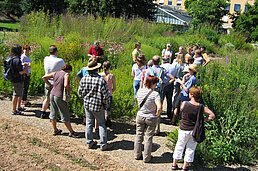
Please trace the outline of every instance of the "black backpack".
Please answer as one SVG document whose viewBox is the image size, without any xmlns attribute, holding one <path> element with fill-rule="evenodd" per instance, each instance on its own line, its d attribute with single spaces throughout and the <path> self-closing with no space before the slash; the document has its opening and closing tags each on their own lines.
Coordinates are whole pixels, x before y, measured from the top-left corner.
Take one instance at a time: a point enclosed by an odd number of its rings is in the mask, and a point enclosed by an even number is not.
<svg viewBox="0 0 258 171">
<path fill-rule="evenodd" d="M 193 138 L 195 139 L 197 143 L 200 143 L 204 141 L 206 137 L 205 134 L 204 119 L 203 113 L 204 109 L 204 105 L 200 104 L 199 111 L 198 110 L 197 120 L 194 128 L 192 134 Z"/>
<path fill-rule="evenodd" d="M 8 58 L 4 59 L 4 63 L 3 74 L 3 78 L 7 81 L 13 81 L 14 79 L 14 73 L 13 62 L 13 58 L 11 57 L 6 57 Z"/>
</svg>

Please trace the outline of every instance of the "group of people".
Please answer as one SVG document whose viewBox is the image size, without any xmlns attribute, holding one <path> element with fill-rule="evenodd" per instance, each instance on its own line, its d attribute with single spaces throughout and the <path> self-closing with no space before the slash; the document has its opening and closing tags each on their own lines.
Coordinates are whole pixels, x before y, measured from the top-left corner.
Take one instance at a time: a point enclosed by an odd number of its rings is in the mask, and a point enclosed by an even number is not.
<svg viewBox="0 0 258 171">
<path fill-rule="evenodd" d="M 146 163 L 151 161 L 152 138 L 160 133 L 160 115 L 162 111 L 162 104 L 165 97 L 167 104 L 167 116 L 171 123 L 175 125 L 175 118 L 181 111 L 182 117 L 178 138 L 179 137 L 173 157 L 174 159 L 172 169 L 177 169 L 176 162 L 182 158 L 182 154 L 186 145 L 186 151 L 184 168 L 186 168 L 188 163 L 193 161 L 194 153 L 197 144 L 191 136 L 192 127 L 195 125 L 199 105 L 198 100 L 201 98 L 202 92 L 200 88 L 196 87 L 197 81 L 196 74 L 198 71 L 198 66 L 206 66 L 210 61 L 203 46 L 200 51 L 196 44 L 191 52 L 191 47 L 187 48 L 187 54 L 184 53 L 184 48 L 180 46 L 178 54 L 176 52 L 174 60 L 170 42 L 162 52 L 162 57 L 154 55 L 151 61 L 147 61 L 141 49 L 141 42 L 136 42 L 134 50 L 132 54 L 134 62 L 132 66 L 134 97 L 138 103 L 138 110 L 136 118 L 136 136 L 134 146 L 134 155 L 136 160 L 142 159 Z M 77 74 L 77 78 L 79 82 L 78 95 L 84 100 L 85 122 L 86 124 L 85 133 L 88 149 L 96 148 L 97 142 L 93 140 L 93 128 L 99 132 L 100 140 L 100 149 L 104 151 L 110 149 L 113 145 L 107 143 L 107 130 L 106 123 L 110 114 L 112 101 L 112 95 L 116 88 L 116 83 L 115 76 L 110 73 L 111 65 L 109 61 L 102 61 L 104 52 L 97 40 L 90 49 L 88 53 L 89 58 L 87 66 L 83 67 Z M 69 132 L 69 136 L 76 138 L 81 135 L 74 131 L 70 122 L 70 115 L 67 100 L 65 97 L 66 92 L 72 91 L 70 80 L 70 73 L 73 70 L 71 65 L 65 63 L 63 59 L 57 57 L 58 53 L 58 48 L 54 45 L 49 46 L 49 56 L 44 57 L 44 66 L 45 74 L 42 78 L 45 83 L 45 93 L 46 97 L 42 105 L 42 109 L 41 118 L 50 118 L 53 128 L 53 135 L 58 135 L 62 134 L 62 130 L 57 128 L 58 112 L 62 120 Z M 21 105 L 28 106 L 31 104 L 27 99 L 27 94 L 29 86 L 31 61 L 28 56 L 30 49 L 27 44 L 23 48 L 19 45 L 14 45 L 11 50 L 11 54 L 17 77 L 12 83 L 14 87 L 12 103 L 13 108 L 12 115 L 24 114 L 20 111 L 25 110 Z M 207 120 L 211 120 L 215 117 L 214 113 L 205 106 L 204 113 L 208 114 Z M 142 154 L 141 145 L 143 141 L 144 131 L 146 136 L 145 141 L 144 153 Z M 50 103 L 50 115 L 48 116 L 47 110 Z M 102 66 L 103 72 L 98 73 Z"/>
<path fill-rule="evenodd" d="M 162 111 L 162 104 L 165 98 L 167 102 L 167 117 L 172 125 L 176 125 L 175 117 L 180 113 L 181 115 L 181 121 L 179 130 L 178 139 L 173 156 L 172 170 L 178 170 L 177 161 L 181 159 L 186 146 L 184 164 L 182 169 L 185 170 L 190 162 L 193 162 L 195 149 L 197 144 L 192 135 L 194 127 L 196 123 L 199 110 L 201 105 L 198 101 L 201 99 L 202 91 L 197 85 L 197 79 L 198 67 L 205 66 L 211 61 L 205 51 L 207 49 L 203 47 L 199 50 L 198 45 L 194 45 L 192 52 L 190 47 L 187 48 L 187 53 L 184 53 L 184 47 L 179 47 L 179 52 L 175 53 L 175 59 L 173 59 L 173 54 L 170 43 L 167 44 L 166 49 L 163 49 L 161 56 L 154 55 L 151 61 L 147 61 L 141 49 L 141 42 L 136 42 L 134 51 L 132 53 L 134 62 L 132 66 L 132 75 L 134 78 L 133 86 L 134 90 L 134 98 L 136 98 L 138 103 L 138 110 L 136 118 L 136 136 L 134 146 L 134 155 L 136 160 L 143 159 L 143 161 L 147 163 L 151 161 L 152 140 L 154 135 L 158 135 L 160 132 L 160 115 Z M 214 113 L 205 106 L 202 112 L 208 115 L 204 120 L 206 121 L 214 119 L 215 117 Z M 145 131 L 145 142 L 143 155 L 141 150 L 144 133 Z M 160 59 L 162 63 L 160 64 Z"/>
</svg>

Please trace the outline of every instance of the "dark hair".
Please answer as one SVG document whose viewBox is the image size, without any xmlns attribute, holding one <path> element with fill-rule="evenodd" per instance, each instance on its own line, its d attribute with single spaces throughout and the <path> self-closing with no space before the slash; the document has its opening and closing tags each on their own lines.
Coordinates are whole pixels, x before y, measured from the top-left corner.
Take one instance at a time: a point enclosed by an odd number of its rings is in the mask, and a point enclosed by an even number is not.
<svg viewBox="0 0 258 171">
<path fill-rule="evenodd" d="M 23 48 L 23 50 L 31 50 L 30 46 L 28 45 L 24 45 Z"/>
<path fill-rule="evenodd" d="M 56 45 L 51 45 L 49 48 L 49 53 L 52 55 L 54 55 L 56 51 L 57 52 L 58 51 Z"/>
<path fill-rule="evenodd" d="M 202 46 L 201 49 L 206 50 L 206 47 Z"/>
<path fill-rule="evenodd" d="M 106 70 L 110 68 L 111 66 L 110 62 L 108 61 L 104 61 L 103 64 L 103 69 Z"/>
<path fill-rule="evenodd" d="M 62 67 L 63 72 L 64 71 L 68 71 L 68 70 L 72 71 L 72 66 L 70 64 L 66 64 L 66 65 Z"/>
<path fill-rule="evenodd" d="M 22 49 L 21 45 L 17 44 L 16 44 L 12 46 L 10 56 L 12 57 L 17 56 L 15 57 L 20 57 L 22 53 Z"/>
<path fill-rule="evenodd" d="M 200 45 L 195 44 L 197 45 L 192 46 L 194 47 L 197 47 L 198 50 L 199 46 Z"/>
<path fill-rule="evenodd" d="M 189 94 L 193 95 L 193 97 L 197 100 L 201 99 L 203 92 L 201 88 L 199 87 L 191 87 L 189 90 Z"/>
<path fill-rule="evenodd" d="M 135 44 L 135 48 L 136 48 L 142 44 L 140 42 L 136 42 Z"/>
<path fill-rule="evenodd" d="M 188 63 L 191 64 L 195 63 L 194 62 L 194 58 L 193 57 L 189 57 L 188 59 Z"/>
<path fill-rule="evenodd" d="M 151 88 L 152 84 L 153 86 L 154 84 L 159 82 L 159 78 L 156 76 L 154 76 L 148 75 L 145 81 L 145 85 L 147 88 Z"/>
</svg>

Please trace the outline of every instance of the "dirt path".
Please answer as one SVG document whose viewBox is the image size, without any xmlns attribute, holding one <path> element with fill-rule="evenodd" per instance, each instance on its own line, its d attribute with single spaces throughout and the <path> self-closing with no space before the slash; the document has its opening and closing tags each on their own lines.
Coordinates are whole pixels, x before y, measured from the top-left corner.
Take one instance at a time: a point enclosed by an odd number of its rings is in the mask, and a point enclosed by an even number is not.
<svg viewBox="0 0 258 171">
<path fill-rule="evenodd" d="M 0 135 L 0 145 L 0 170 L 96 170 L 94 169 L 103 170 L 161 170 L 171 170 L 172 152 L 166 145 L 167 141 L 164 132 L 169 132 L 176 128 L 171 125 L 166 124 L 164 117 L 162 119 L 161 129 L 162 135 L 154 137 L 153 142 L 152 157 L 153 155 L 152 163 L 145 164 L 140 160 L 134 160 L 133 153 L 133 146 L 135 135 L 135 128 L 134 123 L 128 123 L 114 122 L 112 126 L 113 129 L 108 129 L 109 142 L 114 144 L 114 147 L 109 151 L 102 152 L 100 149 L 87 149 L 85 138 L 74 139 L 67 136 L 68 132 L 63 123 L 58 123 L 58 128 L 63 129 L 63 135 L 57 136 L 52 136 L 52 129 L 51 124 L 48 119 L 40 119 L 39 117 L 41 108 L 42 98 L 36 98 L 32 101 L 33 105 L 24 112 L 26 116 L 15 116 L 11 115 L 11 100 L 8 98 L 1 98 L 0 103 Z M 72 124 L 75 131 L 79 132 L 84 135 L 85 126 L 77 123 L 76 118 Z M 217 170 L 232 170 L 229 168 L 222 167 Z M 94 134 L 95 137 L 99 143 L 98 135 Z"/>
</svg>

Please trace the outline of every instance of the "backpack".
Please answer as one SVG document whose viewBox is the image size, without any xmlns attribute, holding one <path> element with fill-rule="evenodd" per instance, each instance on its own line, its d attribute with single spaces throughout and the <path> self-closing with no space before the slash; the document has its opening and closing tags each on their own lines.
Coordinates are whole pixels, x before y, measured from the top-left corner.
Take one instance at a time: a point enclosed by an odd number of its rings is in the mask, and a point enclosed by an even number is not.
<svg viewBox="0 0 258 171">
<path fill-rule="evenodd" d="M 196 123 L 192 133 L 193 138 L 195 139 L 197 143 L 200 143 L 204 141 L 206 137 L 205 134 L 204 119 L 203 113 L 204 109 L 204 105 L 200 104 L 199 111 L 198 111 Z"/>
<path fill-rule="evenodd" d="M 163 73 L 164 69 L 165 68 L 161 67 L 160 71 L 157 77 L 159 78 L 159 81 L 156 88 L 155 87 L 155 91 L 159 92 L 159 94 L 161 94 L 163 89 L 161 75 L 162 77 L 162 71 Z M 150 67 L 151 74 L 152 76 L 156 76 L 153 71 L 152 67 Z"/>
<path fill-rule="evenodd" d="M 3 78 L 7 81 L 13 81 L 14 79 L 14 73 L 13 62 L 13 58 L 11 57 L 7 57 L 4 61 L 3 74 Z"/>
</svg>

